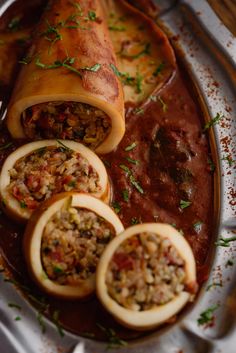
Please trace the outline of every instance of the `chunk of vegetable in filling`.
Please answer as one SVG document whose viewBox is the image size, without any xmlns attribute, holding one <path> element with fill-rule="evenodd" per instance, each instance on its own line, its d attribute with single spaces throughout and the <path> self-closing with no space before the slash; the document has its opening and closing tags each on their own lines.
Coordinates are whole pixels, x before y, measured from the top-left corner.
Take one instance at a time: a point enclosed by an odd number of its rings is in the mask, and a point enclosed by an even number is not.
<svg viewBox="0 0 236 353">
<path fill-rule="evenodd" d="M 57 102 L 48 102 L 35 105 L 25 110 L 22 115 L 22 123 L 26 136 L 30 138 L 57 138 L 74 140 L 78 142 L 81 142 L 93 149 L 94 149 L 103 142 L 110 132 L 111 128 L 111 122 L 109 116 L 99 109 L 84 103 L 76 102 L 63 102 L 59 101 Z"/>
<path fill-rule="evenodd" d="M 41 257 L 44 270 L 47 276 L 52 280 L 62 285 L 77 285 L 81 280 L 85 280 L 95 273 L 96 267 L 100 257 L 107 244 L 115 235 L 115 231 L 113 226 L 103 218 L 91 211 L 86 209 L 80 209 L 71 207 L 68 209 L 59 211 L 50 219 L 45 228 L 43 234 L 41 248 Z"/>
<path fill-rule="evenodd" d="M 23 157 L 16 162 L 12 169 L 9 170 L 10 178 L 10 183 L 8 186 L 8 191 L 14 198 L 18 200 L 22 208 L 35 209 L 43 201 L 49 198 L 54 194 L 66 191 L 77 191 L 89 193 L 99 192 L 101 189 L 98 173 L 81 154 L 63 146 L 59 147 L 50 146 L 38 149 L 31 153 Z"/>
<path fill-rule="evenodd" d="M 171 243 L 167 238 L 163 238 L 150 232 L 145 232 L 133 236 L 122 243 L 115 252 L 109 264 L 106 276 L 106 283 L 109 295 L 122 306 L 128 309 L 136 311 L 141 311 L 151 309 L 156 306 L 165 304 L 169 302 L 178 294 L 184 290 L 185 285 L 186 273 L 184 267 L 185 263 Z"/>
</svg>

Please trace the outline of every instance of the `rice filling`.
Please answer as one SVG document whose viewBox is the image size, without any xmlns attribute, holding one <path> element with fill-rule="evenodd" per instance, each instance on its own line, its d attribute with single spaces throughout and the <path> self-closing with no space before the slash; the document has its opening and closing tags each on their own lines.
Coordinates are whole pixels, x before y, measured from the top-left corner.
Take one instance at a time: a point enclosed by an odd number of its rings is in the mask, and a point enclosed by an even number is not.
<svg viewBox="0 0 236 353">
<path fill-rule="evenodd" d="M 49 102 L 38 104 L 26 109 L 22 114 L 22 126 L 27 137 L 39 139 L 44 138 L 50 139 L 53 138 L 68 139 L 83 143 L 90 148 L 94 149 L 103 142 L 110 132 L 111 128 L 111 124 L 110 117 L 105 113 L 99 109 L 88 104 L 77 102 L 59 102 Z"/>
<path fill-rule="evenodd" d="M 52 146 L 40 148 L 25 156 L 19 159 L 9 171 L 10 177 L 10 182 L 8 186 L 8 191 L 19 203 L 21 208 L 35 209 L 43 201 L 49 198 L 54 194 L 66 191 L 76 191 L 90 193 L 100 192 L 101 188 L 99 181 L 99 176 L 95 169 L 89 164 L 88 160 L 79 153 L 63 146 L 57 147 Z"/>
<path fill-rule="evenodd" d="M 155 234 L 149 232 L 145 232 L 133 236 L 121 243 L 110 261 L 106 275 L 106 283 L 109 295 L 123 307 L 136 311 L 141 311 L 151 309 L 156 306 L 165 304 L 171 301 L 177 295 L 184 290 L 185 286 L 186 274 L 184 267 L 185 263 L 171 243 L 167 238 L 163 238 Z"/>
<path fill-rule="evenodd" d="M 81 209 L 70 207 L 69 208 L 60 210 L 50 219 L 45 228 L 43 233 L 41 247 L 41 257 L 44 270 L 47 276 L 54 281 L 61 285 L 75 285 L 79 284 L 81 280 L 85 280 L 95 273 L 96 267 L 100 257 L 107 244 L 115 235 L 115 231 L 113 226 L 103 218 L 99 216 L 94 212 L 86 209 Z"/>
</svg>

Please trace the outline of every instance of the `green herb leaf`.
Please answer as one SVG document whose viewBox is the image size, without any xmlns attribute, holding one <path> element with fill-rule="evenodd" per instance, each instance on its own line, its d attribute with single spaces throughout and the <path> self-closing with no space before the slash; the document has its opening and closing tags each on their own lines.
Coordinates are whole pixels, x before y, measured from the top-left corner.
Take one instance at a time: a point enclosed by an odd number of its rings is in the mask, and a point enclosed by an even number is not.
<svg viewBox="0 0 236 353">
<path fill-rule="evenodd" d="M 213 283 L 207 286 L 206 291 L 208 291 L 212 288 L 219 287 L 223 287 L 222 283 L 218 283 L 217 282 Z"/>
<path fill-rule="evenodd" d="M 131 163 L 135 165 L 139 165 L 139 160 L 136 160 L 129 157 L 126 157 L 126 160 Z"/>
<path fill-rule="evenodd" d="M 21 306 L 15 303 L 8 303 L 8 307 L 13 308 L 17 308 L 15 309 L 21 310 L 22 309 Z"/>
<path fill-rule="evenodd" d="M 224 156 L 222 159 L 222 161 L 227 161 L 230 168 L 236 161 L 235 160 L 234 161 L 230 155 L 226 155 L 228 156 Z"/>
<path fill-rule="evenodd" d="M 136 78 L 136 91 L 138 94 L 142 93 L 142 86 L 143 76 L 138 72 L 137 71 Z"/>
<path fill-rule="evenodd" d="M 85 67 L 81 68 L 82 70 L 93 71 L 91 72 L 96 72 L 101 68 L 101 64 L 98 64 L 98 63 L 90 67 Z"/>
<path fill-rule="evenodd" d="M 119 71 L 115 65 L 114 64 L 110 64 L 110 66 L 113 71 L 117 77 L 121 77 L 122 75 L 121 71 L 120 73 Z"/>
<path fill-rule="evenodd" d="M 21 317 L 20 316 L 16 316 L 14 320 L 16 321 L 20 321 L 21 319 Z"/>
<path fill-rule="evenodd" d="M 139 219 L 135 217 L 134 216 L 131 220 L 131 225 L 135 225 L 140 223 Z"/>
<path fill-rule="evenodd" d="M 41 62 L 39 58 L 36 59 L 35 64 L 42 69 L 56 69 L 58 68 L 63 67 L 75 73 L 81 78 L 82 76 L 80 72 L 75 67 L 71 66 L 74 63 L 75 59 L 75 58 L 66 57 L 63 61 L 56 60 L 54 63 L 50 64 L 45 64 Z"/>
<path fill-rule="evenodd" d="M 217 245 L 215 246 L 229 247 L 231 242 L 232 242 L 236 241 L 236 236 L 233 236 L 235 237 L 225 238 L 221 237 L 215 244 Z"/>
<path fill-rule="evenodd" d="M 204 325 L 212 323 L 214 316 L 214 312 L 219 308 L 219 304 L 217 304 L 210 307 L 206 310 L 200 314 L 200 316 L 197 321 L 198 323 L 198 325 Z"/>
<path fill-rule="evenodd" d="M 131 175 L 131 171 L 126 165 L 122 164 L 118 166 L 123 170 L 129 175 Z"/>
<path fill-rule="evenodd" d="M 108 27 L 110 31 L 117 31 L 121 32 L 126 31 L 126 27 L 122 25 L 109 25 L 109 27 Z"/>
<path fill-rule="evenodd" d="M 133 150 L 137 145 L 137 143 L 135 142 L 131 143 L 133 144 L 128 145 L 125 149 L 125 151 L 128 151 L 126 152 Z"/>
<path fill-rule="evenodd" d="M 14 32 L 19 30 L 20 28 L 20 24 L 21 18 L 19 17 L 16 17 L 12 18 L 8 24 L 8 26 L 7 26 L 10 31 Z"/>
<path fill-rule="evenodd" d="M 56 140 L 58 144 L 62 146 L 64 150 L 69 151 L 67 152 L 72 152 L 72 150 L 68 147 L 60 140 Z"/>
<path fill-rule="evenodd" d="M 144 113 L 144 109 L 139 107 L 137 108 L 136 108 L 132 111 L 136 114 L 139 115 L 143 115 Z"/>
<path fill-rule="evenodd" d="M 0 151 L 5 150 L 12 146 L 14 144 L 11 142 L 8 143 L 3 145 L 0 145 Z"/>
<path fill-rule="evenodd" d="M 64 337 L 64 333 L 62 328 L 60 324 L 59 317 L 60 312 L 59 310 L 55 310 L 53 313 L 52 318 L 52 320 L 56 326 L 57 329 L 60 336 L 63 337 Z"/>
<path fill-rule="evenodd" d="M 119 54 L 123 57 L 127 58 L 136 59 L 141 57 L 145 55 L 149 55 L 150 53 L 151 45 L 150 43 L 146 43 L 145 42 L 144 47 L 141 51 L 136 54 L 132 55 L 127 53 L 123 51 Z"/>
<path fill-rule="evenodd" d="M 213 172 L 215 171 L 216 167 L 213 161 L 209 158 L 208 158 L 207 162 L 210 168 L 210 171 Z"/>
<path fill-rule="evenodd" d="M 203 222 L 199 221 L 197 221 L 197 222 L 193 224 L 193 227 L 196 233 L 200 233 L 202 226 Z"/>
<path fill-rule="evenodd" d="M 168 108 L 168 106 L 160 96 L 157 97 L 157 98 L 159 101 L 162 107 L 162 109 L 164 113 L 167 112 Z"/>
<path fill-rule="evenodd" d="M 218 123 L 219 123 L 219 121 L 225 116 L 221 115 L 223 114 L 217 113 L 217 115 L 212 119 L 208 122 L 206 123 L 203 129 L 204 132 L 210 128 Z"/>
<path fill-rule="evenodd" d="M 150 95 L 149 98 L 151 101 L 156 102 L 157 102 L 158 97 L 153 95 Z"/>
<path fill-rule="evenodd" d="M 233 266 L 234 265 L 234 261 L 231 259 L 229 259 L 226 263 L 226 267 Z"/>
<path fill-rule="evenodd" d="M 117 202 L 113 202 L 112 205 L 113 210 L 114 208 L 115 213 L 117 213 L 117 214 L 121 211 L 121 207 L 119 203 Z"/>
<path fill-rule="evenodd" d="M 41 312 L 38 312 L 37 315 L 37 320 L 41 328 L 41 331 L 44 335 L 46 332 L 46 325 L 44 321 L 43 316 Z"/>
<path fill-rule="evenodd" d="M 23 200 L 21 200 L 20 203 L 20 207 L 24 209 L 27 208 L 26 202 Z"/>
<path fill-rule="evenodd" d="M 142 194 L 144 194 L 144 191 L 141 186 L 139 182 L 137 181 L 133 175 L 130 175 L 130 181 L 133 186 Z"/>
<path fill-rule="evenodd" d="M 96 13 L 93 11 L 89 11 L 88 14 L 88 16 L 91 21 L 95 21 L 97 18 Z"/>
<path fill-rule="evenodd" d="M 160 63 L 156 69 L 153 73 L 153 76 L 157 77 L 161 72 L 163 69 L 165 65 L 164 63 Z"/>
<path fill-rule="evenodd" d="M 127 342 L 119 338 L 114 330 L 110 328 L 106 328 L 102 325 L 98 323 L 96 324 L 106 336 L 108 340 L 108 342 L 107 349 L 111 349 L 118 348 L 122 347 L 127 346 Z"/>
<path fill-rule="evenodd" d="M 129 194 L 128 190 L 123 190 L 122 193 L 124 201 L 127 202 L 129 201 Z"/>
<path fill-rule="evenodd" d="M 184 209 L 190 206 L 191 204 L 191 202 L 190 201 L 180 200 L 180 208 L 183 209 Z"/>
</svg>

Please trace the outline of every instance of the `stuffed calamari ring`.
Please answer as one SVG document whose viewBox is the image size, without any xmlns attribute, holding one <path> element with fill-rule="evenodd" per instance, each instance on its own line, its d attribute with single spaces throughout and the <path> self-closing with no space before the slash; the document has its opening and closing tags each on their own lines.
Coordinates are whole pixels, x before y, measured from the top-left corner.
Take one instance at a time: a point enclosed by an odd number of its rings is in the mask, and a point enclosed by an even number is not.
<svg viewBox="0 0 236 353">
<path fill-rule="evenodd" d="M 54 296 L 70 299 L 83 298 L 89 296 L 95 290 L 95 273 L 97 264 L 102 253 L 109 242 L 113 238 L 124 229 L 122 224 L 117 216 L 111 208 L 100 200 L 89 195 L 76 193 L 63 193 L 54 196 L 50 199 L 44 202 L 32 216 L 28 222 L 23 241 L 25 258 L 30 273 L 35 282 L 46 292 Z"/>
<path fill-rule="evenodd" d="M 121 234 L 110 242 L 101 257 L 97 271 L 96 280 L 97 294 L 102 303 L 105 307 L 119 322 L 128 327 L 139 330 L 145 330 L 150 329 L 163 323 L 174 316 L 184 307 L 186 303 L 192 299 L 197 287 L 196 282 L 196 269 L 194 257 L 191 248 L 185 239 L 176 229 L 167 224 L 149 223 L 129 227 Z"/>
<path fill-rule="evenodd" d="M 102 162 L 96 154 L 88 148 L 79 143 L 73 141 L 47 140 L 41 141 L 33 142 L 22 146 L 8 156 L 4 163 L 0 176 L 0 191 L 1 197 L 4 202 L 3 210 L 10 216 L 19 221 L 27 221 L 34 210 L 38 207 L 41 202 L 55 194 L 66 191 L 75 191 L 89 193 L 108 202 L 110 190 L 107 173 L 105 167 Z"/>
<path fill-rule="evenodd" d="M 37 139 L 54 138 L 73 140 L 84 144 L 100 153 L 107 153 L 115 149 L 123 136 L 125 131 L 123 90 L 119 79 L 113 69 L 117 64 L 114 50 L 112 46 L 100 1 L 96 0 L 90 1 L 84 0 L 64 1 L 50 0 L 37 28 L 29 51 L 25 59 L 10 102 L 7 117 L 7 126 L 13 138 L 23 138 L 27 137 L 33 140 Z"/>
</svg>

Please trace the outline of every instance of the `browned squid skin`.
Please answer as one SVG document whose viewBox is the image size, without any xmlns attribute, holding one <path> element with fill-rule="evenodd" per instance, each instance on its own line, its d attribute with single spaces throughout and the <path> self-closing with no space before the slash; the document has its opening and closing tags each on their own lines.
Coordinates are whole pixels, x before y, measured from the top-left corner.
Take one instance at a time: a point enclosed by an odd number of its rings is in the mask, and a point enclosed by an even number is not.
<svg viewBox="0 0 236 353">
<path fill-rule="evenodd" d="M 27 108 L 40 103 L 60 101 L 70 101 L 86 103 L 103 111 L 111 118 L 112 128 L 110 133 L 97 149 L 97 152 L 104 153 L 111 151 L 115 148 L 123 136 L 125 128 L 124 117 L 124 103 L 122 85 L 110 65 L 116 66 L 116 60 L 105 21 L 103 11 L 99 0 L 73 0 L 51 0 L 48 5 L 35 32 L 33 43 L 27 56 L 30 62 L 22 67 L 9 106 L 7 120 L 8 129 L 14 138 L 25 138 L 25 133 L 21 123 L 21 115 Z M 63 66 L 52 69 L 40 67 L 36 65 L 37 60 L 45 65 L 51 65 L 58 61 L 63 62 L 68 58 L 74 58 L 73 63 L 68 64 L 79 71 L 80 75 Z M 96 64 L 102 65 L 96 72 L 82 69 Z M 55 32 L 47 33 L 50 27 L 56 28 L 60 36 L 59 40 L 54 40 L 56 36 Z M 59 26 L 60 22 L 65 24 Z"/>
</svg>

